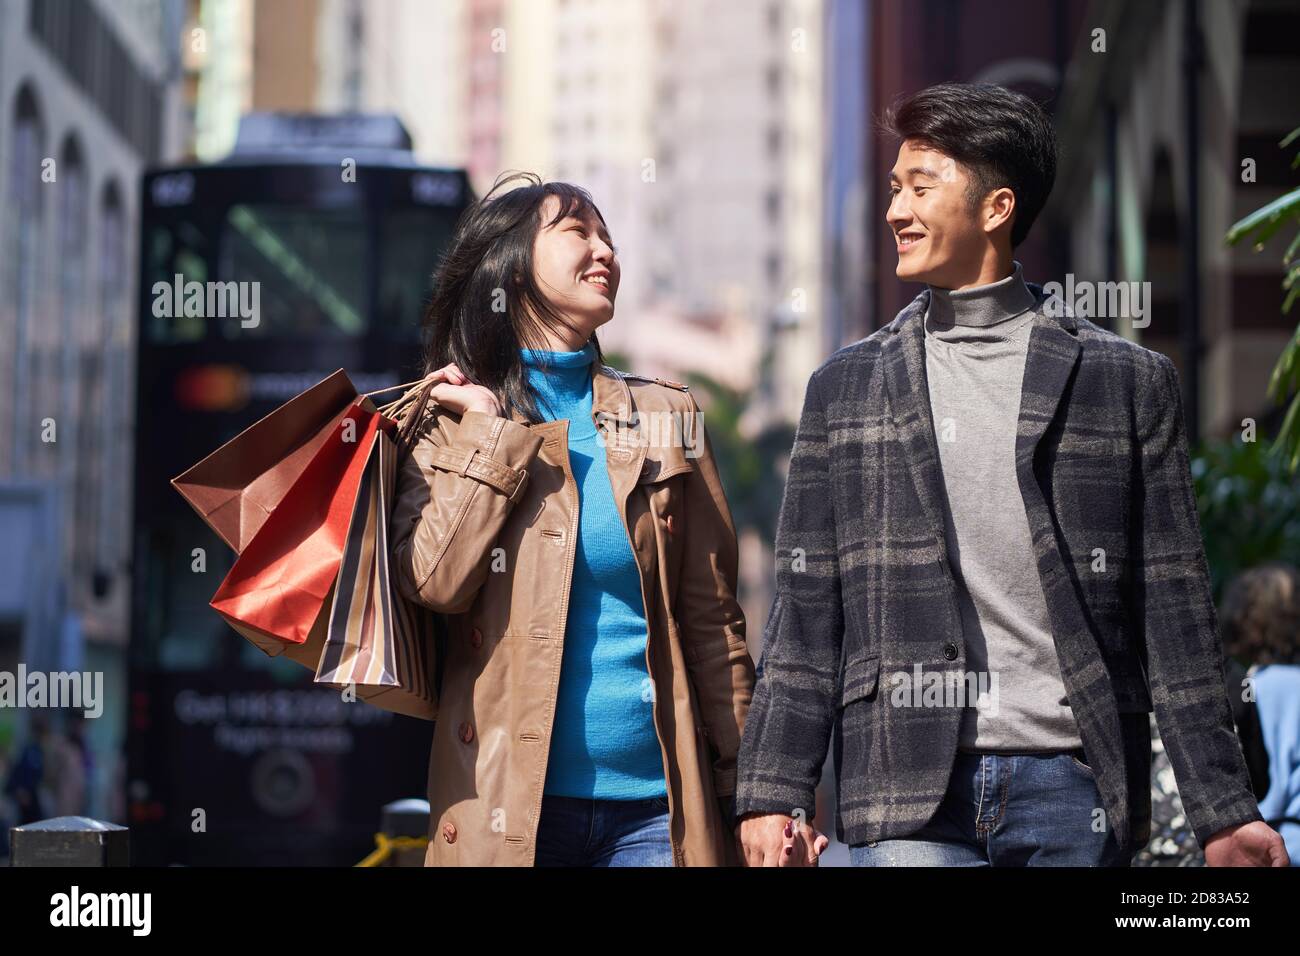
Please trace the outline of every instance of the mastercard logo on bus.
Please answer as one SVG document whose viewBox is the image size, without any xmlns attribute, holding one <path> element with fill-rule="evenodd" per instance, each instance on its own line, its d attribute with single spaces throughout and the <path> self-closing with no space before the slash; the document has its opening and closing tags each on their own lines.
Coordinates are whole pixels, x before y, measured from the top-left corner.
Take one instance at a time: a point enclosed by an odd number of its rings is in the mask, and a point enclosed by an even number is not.
<svg viewBox="0 0 1300 956">
<path fill-rule="evenodd" d="M 185 370 L 178 375 L 175 384 L 175 399 L 182 408 L 204 411 L 236 411 L 244 407 L 249 401 L 249 376 L 245 369 L 232 365 L 204 365 Z"/>
</svg>

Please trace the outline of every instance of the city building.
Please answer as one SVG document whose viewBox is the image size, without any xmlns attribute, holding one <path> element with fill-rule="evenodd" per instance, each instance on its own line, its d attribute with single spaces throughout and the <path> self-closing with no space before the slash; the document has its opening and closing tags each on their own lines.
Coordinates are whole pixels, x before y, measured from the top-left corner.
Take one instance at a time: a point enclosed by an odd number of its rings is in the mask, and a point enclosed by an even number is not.
<svg viewBox="0 0 1300 956">
<path fill-rule="evenodd" d="M 86 729 L 95 752 L 115 755 L 121 748 L 130 581 L 132 442 L 160 436 L 135 436 L 133 359 L 140 173 L 146 166 L 176 154 L 181 114 L 179 37 L 184 5 L 170 0 L 0 0 L 0 172 L 6 210 L 0 244 L 0 521 L 0 670 L 13 672 L 19 661 L 31 670 L 102 672 L 106 712 Z M 104 762 L 97 767 L 87 811 L 104 815 L 109 781 L 116 768 Z M 11 740 L 24 729 L 28 711 L 0 709 L 0 733 Z"/>
</svg>

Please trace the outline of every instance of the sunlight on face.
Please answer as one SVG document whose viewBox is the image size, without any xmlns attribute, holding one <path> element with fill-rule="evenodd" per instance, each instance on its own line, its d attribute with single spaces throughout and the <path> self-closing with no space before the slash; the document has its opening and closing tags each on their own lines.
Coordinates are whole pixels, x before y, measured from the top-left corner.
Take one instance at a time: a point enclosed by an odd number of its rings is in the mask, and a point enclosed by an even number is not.
<svg viewBox="0 0 1300 956">
<path fill-rule="evenodd" d="M 547 196 L 540 210 L 542 226 L 537 232 L 533 251 L 534 277 L 551 307 L 588 335 L 612 318 L 621 273 L 616 251 L 606 227 L 592 211 L 571 215 L 552 225 L 548 225 L 561 206 L 557 196 Z"/>
<path fill-rule="evenodd" d="M 894 234 L 898 256 L 896 274 L 900 279 L 923 282 L 941 288 L 952 288 L 959 284 L 958 277 L 969 271 L 970 264 L 979 260 L 987 245 L 987 237 L 980 224 L 979 205 L 969 201 L 970 180 L 968 171 L 946 154 L 906 140 L 900 147 L 896 164 L 889 174 L 889 203 L 886 220 Z"/>
</svg>

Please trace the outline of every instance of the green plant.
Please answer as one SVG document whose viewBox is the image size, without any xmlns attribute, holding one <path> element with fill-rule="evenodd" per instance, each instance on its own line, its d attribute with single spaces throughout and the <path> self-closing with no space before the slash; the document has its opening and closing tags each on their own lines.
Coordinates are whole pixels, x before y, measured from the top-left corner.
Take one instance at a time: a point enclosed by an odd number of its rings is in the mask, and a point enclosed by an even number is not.
<svg viewBox="0 0 1300 956">
<path fill-rule="evenodd" d="M 1238 439 L 1203 443 L 1190 462 L 1214 596 L 1217 603 L 1227 582 L 1240 571 L 1275 559 L 1300 565 L 1300 488 L 1290 475 L 1284 457 L 1271 453 L 1268 442 L 1244 442 Z"/>
<path fill-rule="evenodd" d="M 1288 470 L 1293 476 L 1300 465 L 1300 323 L 1295 331 L 1270 375 L 1267 393 L 1277 404 L 1284 404 L 1290 396 L 1290 403 L 1280 428 L 1275 448 L 1288 462 Z M 1287 223 L 1300 223 L 1300 186 L 1242 219 L 1231 227 L 1224 240 L 1230 245 L 1235 245 L 1246 239 L 1250 239 L 1256 252 L 1262 251 L 1266 243 Z M 1281 312 L 1288 314 L 1300 291 L 1300 231 L 1296 232 L 1283 255 L 1284 278 L 1282 285 L 1286 292 Z M 1300 139 L 1300 126 L 1281 140 L 1280 147 L 1284 149 Z M 1300 151 L 1291 162 L 1291 169 L 1300 168 Z"/>
<path fill-rule="evenodd" d="M 692 373 L 689 379 L 692 390 L 708 397 L 699 403 L 705 408 L 707 428 L 737 530 L 753 528 L 769 546 L 775 539 L 776 524 L 784 490 L 784 477 L 779 463 L 791 452 L 795 431 L 791 424 L 779 423 L 768 426 L 750 439 L 741 433 L 740 421 L 750 399 L 746 393 L 727 387 L 707 376 Z"/>
</svg>

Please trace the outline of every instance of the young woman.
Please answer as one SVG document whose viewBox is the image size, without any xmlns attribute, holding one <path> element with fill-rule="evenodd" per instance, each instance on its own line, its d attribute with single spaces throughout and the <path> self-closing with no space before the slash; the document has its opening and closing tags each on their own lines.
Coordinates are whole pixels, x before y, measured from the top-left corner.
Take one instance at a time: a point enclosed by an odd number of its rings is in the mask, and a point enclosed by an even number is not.
<svg viewBox="0 0 1300 956">
<path fill-rule="evenodd" d="M 621 268 L 604 220 L 587 192 L 574 186 L 520 174 L 502 179 L 465 214 L 440 269 L 428 313 L 430 408 L 400 469 L 391 523 L 394 572 L 406 597 L 446 616 L 445 640 L 439 648 L 440 697 L 429 768 L 430 838 L 425 865 L 724 865 L 738 863 L 732 818 L 736 755 L 755 676 L 736 595 L 737 549 L 733 524 L 696 404 L 684 386 L 622 373 L 604 365 L 595 331 L 613 318 Z"/>
</svg>

